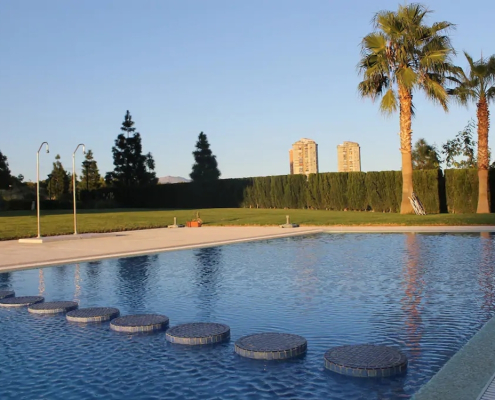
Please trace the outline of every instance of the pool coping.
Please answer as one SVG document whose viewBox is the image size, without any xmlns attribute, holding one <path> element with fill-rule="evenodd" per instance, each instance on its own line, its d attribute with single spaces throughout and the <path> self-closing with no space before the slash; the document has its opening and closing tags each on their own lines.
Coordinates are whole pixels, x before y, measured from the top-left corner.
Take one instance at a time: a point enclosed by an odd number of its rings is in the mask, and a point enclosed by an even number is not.
<svg viewBox="0 0 495 400">
<path fill-rule="evenodd" d="M 412 398 L 412 400 L 457 400 L 480 399 L 493 380 L 495 368 L 495 340 L 492 339 L 495 335 L 495 317 L 492 317 L 449 361 L 424 385 L 420 389 Z"/>
<path fill-rule="evenodd" d="M 18 240 L 0 241 L 0 272 L 9 272 L 17 270 L 93 261 L 116 258 L 121 258 L 172 251 L 224 245 L 260 240 L 264 240 L 318 233 L 351 233 L 356 234 L 379 233 L 435 233 L 442 234 L 495 232 L 495 226 L 486 225 L 440 226 L 375 226 L 304 226 L 292 229 L 262 226 L 254 227 L 213 227 L 171 229 L 164 228 L 97 234 L 88 234 L 78 235 L 81 240 L 69 240 L 75 237 L 71 235 L 45 238 L 44 243 L 32 244 L 19 243 Z M 115 242 L 122 241 L 124 245 Z"/>
<path fill-rule="evenodd" d="M 104 253 L 95 253 L 88 256 L 84 256 L 64 258 L 46 258 L 39 262 L 33 262 L 13 264 L 2 264 L 0 258 L 0 273 L 21 270 L 84 262 L 88 262 L 109 259 L 122 258 L 161 253 L 163 252 L 185 250 L 199 248 L 219 246 L 246 242 L 281 238 L 322 233 L 323 229 L 306 228 L 271 234 L 259 235 L 221 240 L 211 240 L 198 243 L 187 243 L 179 245 L 148 248 L 141 248 L 133 250 Z M 110 233 L 88 238 L 84 242 L 98 239 L 117 237 L 116 233 Z M 64 246 L 64 240 L 49 240 L 37 245 L 50 244 L 57 246 Z M 145 230 L 121 232 L 121 236 L 128 236 L 134 233 L 142 234 Z M 24 251 L 29 251 L 39 246 L 32 244 L 25 244 Z M 19 243 L 18 240 L 0 242 L 0 255 L 2 243 Z M 83 242 L 83 240 L 70 240 L 70 242 Z M 146 230 L 156 232 L 157 230 Z M 160 228 L 166 230 L 168 228 Z"/>
</svg>

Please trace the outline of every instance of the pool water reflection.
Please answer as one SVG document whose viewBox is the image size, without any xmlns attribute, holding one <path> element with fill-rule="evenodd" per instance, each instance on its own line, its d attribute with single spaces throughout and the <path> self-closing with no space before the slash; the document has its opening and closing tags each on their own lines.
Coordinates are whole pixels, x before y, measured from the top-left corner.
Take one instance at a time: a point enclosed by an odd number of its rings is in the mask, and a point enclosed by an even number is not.
<svg viewBox="0 0 495 400">
<path fill-rule="evenodd" d="M 32 315 L 25 310 L 0 309 L 0 399 L 84 399 L 93 398 L 116 399 L 128 398 L 151 399 L 273 399 L 401 399 L 410 397 L 439 370 L 444 363 L 467 342 L 495 312 L 495 263 L 494 236 L 485 234 L 440 235 L 410 234 L 322 234 L 184 251 L 0 274 L 0 288 L 14 289 L 17 296 L 44 295 L 47 301 L 77 300 L 81 307 L 106 306 L 119 308 L 122 315 L 146 313 L 166 314 L 170 319 L 170 326 L 190 322 L 218 322 L 231 326 L 231 341 L 214 346 L 180 346 L 166 342 L 164 334 L 130 335 L 110 331 L 109 324 L 81 325 L 67 323 L 63 315 L 54 316 Z M 352 378 L 338 375 L 324 369 L 323 355 L 331 346 L 370 343 L 397 346 L 409 357 L 409 366 L 406 376 L 375 380 Z M 308 352 L 304 357 L 280 362 L 268 362 L 244 359 L 233 353 L 234 341 L 247 334 L 278 331 L 303 335 L 308 341 Z"/>
</svg>

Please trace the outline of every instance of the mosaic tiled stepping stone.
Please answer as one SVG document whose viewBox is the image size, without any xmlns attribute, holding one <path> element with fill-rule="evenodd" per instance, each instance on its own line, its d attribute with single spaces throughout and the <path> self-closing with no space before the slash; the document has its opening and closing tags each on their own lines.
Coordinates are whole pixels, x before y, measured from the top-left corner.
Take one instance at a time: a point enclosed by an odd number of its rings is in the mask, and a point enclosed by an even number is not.
<svg viewBox="0 0 495 400">
<path fill-rule="evenodd" d="M 360 345 L 348 345 L 335 347 L 327 351 L 324 356 L 325 363 L 325 367 L 340 374 L 358 377 L 387 377 L 404 373 L 407 369 L 407 357 L 401 352 L 395 348 L 381 345 L 364 344 Z"/>
<path fill-rule="evenodd" d="M 230 338 L 230 327 L 226 325 L 217 323 L 187 323 L 189 324 L 178 325 L 167 330 L 166 335 L 166 340 L 173 343 L 192 345 L 210 344 L 222 342 Z"/>
<path fill-rule="evenodd" d="M 116 331 L 125 332 L 146 332 L 162 330 L 167 328 L 169 323 L 169 318 L 163 315 L 149 314 L 141 314 L 139 315 L 132 315 L 120 317 L 115 319 L 111 321 L 110 328 Z"/>
<path fill-rule="evenodd" d="M 115 308 L 103 307 L 96 307 L 94 308 L 85 308 L 71 311 L 67 313 L 66 317 L 68 321 L 85 323 L 90 322 L 103 322 L 111 320 L 118 317 L 120 314 L 119 310 Z"/>
<path fill-rule="evenodd" d="M 16 296 L 14 291 L 6 290 L 0 290 L 0 299 L 9 298 Z"/>
<path fill-rule="evenodd" d="M 44 297 L 40 296 L 23 296 L 21 297 L 14 297 L 4 298 L 0 300 L 0 306 L 3 307 L 19 307 L 28 306 L 33 304 L 40 303 L 44 301 Z"/>
<path fill-rule="evenodd" d="M 34 304 L 28 307 L 28 311 L 32 313 L 41 314 L 54 314 L 67 312 L 78 309 L 78 303 L 71 301 L 57 301 L 55 302 L 46 302 L 42 303 Z"/>
<path fill-rule="evenodd" d="M 299 335 L 283 333 L 261 333 L 245 336 L 236 341 L 235 346 L 235 352 L 244 357 L 256 359 L 271 360 L 280 360 L 298 356 L 304 354 L 307 349 L 307 342 L 305 338 Z"/>
</svg>

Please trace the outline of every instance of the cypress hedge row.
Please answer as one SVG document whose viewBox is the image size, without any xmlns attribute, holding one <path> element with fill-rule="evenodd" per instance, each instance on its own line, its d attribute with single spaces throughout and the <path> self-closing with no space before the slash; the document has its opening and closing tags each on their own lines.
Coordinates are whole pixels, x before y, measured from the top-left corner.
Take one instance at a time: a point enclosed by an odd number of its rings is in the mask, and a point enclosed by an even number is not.
<svg viewBox="0 0 495 400">
<path fill-rule="evenodd" d="M 235 208 L 239 207 L 258 208 L 276 208 L 346 210 L 385 212 L 399 212 L 402 193 L 402 176 L 400 171 L 384 171 L 380 172 L 370 172 L 328 173 L 312 174 L 307 178 L 303 175 L 289 175 L 220 180 L 210 185 L 203 185 L 192 183 L 167 184 L 136 188 L 103 188 L 92 192 L 81 191 L 80 199 L 81 203 L 80 208 L 105 208 L 110 207 L 147 208 Z M 465 169 L 451 169 L 444 172 L 440 170 L 420 170 L 412 172 L 415 191 L 428 213 L 448 212 L 453 213 L 475 213 L 477 208 L 478 186 L 477 170 Z M 495 170 L 489 171 L 490 190 L 495 190 Z M 11 207 L 5 201 L 0 204 L 0 209 L 20 209 L 17 203 Z M 43 208 L 62 207 L 62 204 L 52 201 L 49 207 L 46 203 Z M 491 198 L 491 209 L 495 211 L 495 199 Z M 30 209 L 30 202 L 25 205 L 26 209 Z"/>
<path fill-rule="evenodd" d="M 329 173 L 311 174 L 308 178 L 303 175 L 289 175 L 234 179 L 224 179 L 210 185 L 202 185 L 191 183 L 165 184 L 136 189 L 130 188 L 102 189 L 96 192 L 82 193 L 82 202 L 95 201 L 100 195 L 111 193 L 119 205 L 125 207 L 152 208 L 233 208 L 239 207 L 258 208 L 301 208 L 336 210 L 352 210 L 384 212 L 398 212 L 400 207 L 402 184 L 402 177 L 400 171 L 386 171 L 384 172 L 371 172 Z M 414 171 L 413 178 L 416 192 L 428 213 L 437 213 L 442 210 L 440 196 L 443 176 L 441 171 L 433 170 L 429 171 Z"/>
</svg>

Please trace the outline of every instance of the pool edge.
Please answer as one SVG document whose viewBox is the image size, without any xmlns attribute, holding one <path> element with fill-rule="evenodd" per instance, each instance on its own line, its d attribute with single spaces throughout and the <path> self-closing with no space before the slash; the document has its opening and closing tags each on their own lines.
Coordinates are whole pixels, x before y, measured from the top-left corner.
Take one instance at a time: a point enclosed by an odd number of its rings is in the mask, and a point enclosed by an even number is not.
<svg viewBox="0 0 495 400">
<path fill-rule="evenodd" d="M 144 248 L 127 251 L 121 251 L 106 253 L 95 254 L 70 258 L 48 259 L 38 262 L 31 262 L 20 264 L 0 265 L 0 273 L 12 272 L 21 270 L 57 266 L 57 265 L 74 264 L 78 263 L 140 256 L 155 254 L 172 251 L 176 251 L 219 246 L 248 242 L 285 238 L 308 235 L 314 235 L 323 233 L 323 229 L 315 228 L 302 228 L 300 230 L 247 237 L 216 240 L 193 243 L 179 244 L 155 248 Z M 134 231 L 129 231 L 128 234 Z"/>
<path fill-rule="evenodd" d="M 431 380 L 421 387 L 417 393 L 412 397 L 412 400 L 476 400 L 482 394 L 493 377 L 495 372 L 495 340 L 493 340 L 495 333 L 495 317 L 493 317 L 435 374 Z"/>
</svg>

